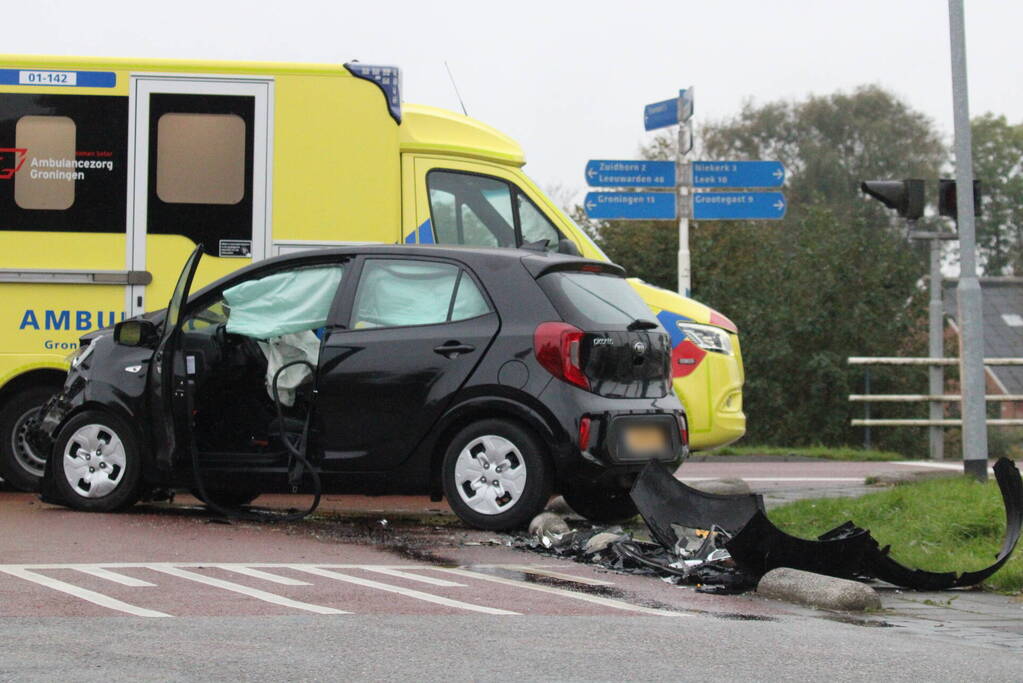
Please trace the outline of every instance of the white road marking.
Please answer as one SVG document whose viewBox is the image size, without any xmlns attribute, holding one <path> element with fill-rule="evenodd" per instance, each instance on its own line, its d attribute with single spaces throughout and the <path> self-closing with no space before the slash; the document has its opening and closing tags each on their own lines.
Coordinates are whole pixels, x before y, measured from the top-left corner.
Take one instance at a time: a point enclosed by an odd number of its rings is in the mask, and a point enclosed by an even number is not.
<svg viewBox="0 0 1023 683">
<path fill-rule="evenodd" d="M 458 568 L 436 567 L 429 567 L 435 571 L 440 571 L 464 577 L 489 581 L 515 587 L 538 591 L 595 604 L 616 609 L 653 615 L 674 617 L 689 616 L 684 614 L 640 606 L 613 599 L 548 586 L 509 579 L 480 572 Z"/>
<path fill-rule="evenodd" d="M 442 587 L 465 587 L 465 584 L 458 583 L 432 577 L 415 574 L 397 569 L 385 567 L 365 566 L 362 569 L 395 577 L 425 583 L 431 585 Z"/>
<path fill-rule="evenodd" d="M 394 593 L 437 604 L 455 608 L 495 615 L 519 615 L 516 612 L 478 605 L 451 599 L 423 592 L 352 576 L 317 567 L 292 565 L 290 568 L 320 576 L 361 586 Z"/>
<path fill-rule="evenodd" d="M 18 567 L 6 567 L 0 566 L 0 571 L 54 590 L 68 594 L 106 608 L 141 617 L 170 617 L 170 615 L 157 611 L 135 606 L 99 593 L 86 589 Z"/>
<path fill-rule="evenodd" d="M 506 569 L 523 573 L 543 576 L 590 586 L 614 586 L 613 582 L 589 578 L 528 565 L 504 564 L 495 564 L 493 565 L 472 565 L 473 568 L 489 568 Z"/>
<path fill-rule="evenodd" d="M 131 587 L 155 587 L 155 584 L 145 581 L 113 572 L 98 566 L 75 566 L 74 570 L 123 585 Z"/>
<path fill-rule="evenodd" d="M 913 461 L 896 461 L 889 464 L 905 466 L 947 470 L 953 470 L 959 472 L 963 471 L 963 465 L 962 461 L 956 462 Z M 993 468 L 989 467 L 987 472 L 993 475 Z"/>
<path fill-rule="evenodd" d="M 306 586 L 313 585 L 308 582 L 282 576 L 245 566 L 221 564 L 222 565 L 215 565 L 216 568 L 225 570 L 271 582 L 283 585 L 294 586 Z"/>
<path fill-rule="evenodd" d="M 246 586 L 185 570 L 169 564 L 149 564 L 147 568 L 180 578 L 212 586 L 258 599 L 269 603 L 320 614 L 329 615 L 350 614 L 347 612 L 329 607 L 302 602 Z"/>
</svg>

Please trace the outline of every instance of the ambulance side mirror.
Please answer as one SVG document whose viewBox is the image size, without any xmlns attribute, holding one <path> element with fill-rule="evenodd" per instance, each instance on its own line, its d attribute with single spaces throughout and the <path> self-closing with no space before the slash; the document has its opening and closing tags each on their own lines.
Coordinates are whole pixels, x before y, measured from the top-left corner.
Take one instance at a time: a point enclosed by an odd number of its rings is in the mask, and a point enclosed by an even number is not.
<svg viewBox="0 0 1023 683">
<path fill-rule="evenodd" d="M 143 319 L 137 320 L 127 320 L 117 323 L 114 328 L 114 339 L 117 344 L 133 347 L 155 347 L 160 338 L 157 327 L 152 321 Z"/>
</svg>

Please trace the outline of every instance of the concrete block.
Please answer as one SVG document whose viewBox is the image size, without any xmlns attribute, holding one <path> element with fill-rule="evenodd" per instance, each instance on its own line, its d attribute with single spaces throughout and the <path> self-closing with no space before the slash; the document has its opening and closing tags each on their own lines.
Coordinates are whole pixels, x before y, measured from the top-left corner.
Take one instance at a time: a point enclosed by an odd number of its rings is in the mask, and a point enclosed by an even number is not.
<svg viewBox="0 0 1023 683">
<path fill-rule="evenodd" d="M 860 611 L 882 608 L 880 597 L 872 587 L 856 581 L 841 579 L 790 568 L 778 568 L 768 572 L 760 579 L 756 591 L 759 596 L 783 600 L 818 608 L 846 611 Z"/>
</svg>

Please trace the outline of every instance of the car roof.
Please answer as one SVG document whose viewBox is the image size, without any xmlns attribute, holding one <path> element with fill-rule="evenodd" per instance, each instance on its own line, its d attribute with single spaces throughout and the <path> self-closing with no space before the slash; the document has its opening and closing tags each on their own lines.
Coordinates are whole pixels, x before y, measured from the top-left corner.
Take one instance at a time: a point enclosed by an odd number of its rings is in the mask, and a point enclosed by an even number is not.
<svg viewBox="0 0 1023 683">
<path fill-rule="evenodd" d="M 346 256 L 436 257 L 461 261 L 475 270 L 498 266 L 503 263 L 520 261 L 535 278 L 549 272 L 562 270 L 584 270 L 623 276 L 625 271 L 619 266 L 608 262 L 589 259 L 576 256 L 522 248 L 466 246 L 458 245 L 396 245 L 365 243 L 354 243 L 349 245 L 303 250 L 258 261 L 231 273 L 193 293 L 189 299 L 221 286 L 226 281 L 264 270 L 276 270 L 291 264 L 298 266 L 304 263 L 322 263 Z"/>
</svg>

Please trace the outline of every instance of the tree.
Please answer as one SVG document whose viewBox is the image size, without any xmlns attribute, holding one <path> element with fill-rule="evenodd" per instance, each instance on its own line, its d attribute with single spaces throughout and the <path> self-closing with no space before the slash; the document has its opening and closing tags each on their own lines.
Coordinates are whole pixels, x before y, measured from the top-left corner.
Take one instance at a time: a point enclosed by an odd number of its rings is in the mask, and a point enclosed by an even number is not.
<svg viewBox="0 0 1023 683">
<path fill-rule="evenodd" d="M 736 117 L 702 126 L 702 159 L 777 159 L 786 166 L 788 213 L 783 221 L 701 222 L 692 226 L 693 296 L 735 320 L 740 330 L 747 379 L 744 394 L 750 441 L 796 445 L 815 442 L 830 444 L 855 442 L 860 432 L 848 426 L 854 411 L 846 396 L 859 392 L 862 372 L 846 365 L 848 356 L 913 354 L 923 351 L 920 329 L 927 316 L 919 280 L 926 270 L 923 250 L 905 240 L 904 224 L 859 192 L 859 182 L 872 178 L 937 177 L 948 152 L 927 118 L 878 86 L 864 86 L 852 92 L 811 97 L 798 102 L 747 103 Z M 670 223 L 608 222 L 592 226 L 604 251 L 640 277 L 674 289 L 675 229 Z M 646 158 L 673 158 L 673 137 L 664 135 L 642 150 Z M 907 437 L 887 432 L 880 436 L 891 443 Z"/>
<path fill-rule="evenodd" d="M 977 242 L 986 275 L 1023 274 L 1023 123 L 1011 126 L 1004 117 L 988 113 L 974 119 L 971 123 L 974 176 L 981 180 L 983 201 L 981 215 L 977 217 L 976 226 Z"/>
</svg>

